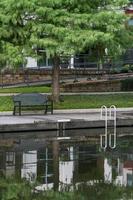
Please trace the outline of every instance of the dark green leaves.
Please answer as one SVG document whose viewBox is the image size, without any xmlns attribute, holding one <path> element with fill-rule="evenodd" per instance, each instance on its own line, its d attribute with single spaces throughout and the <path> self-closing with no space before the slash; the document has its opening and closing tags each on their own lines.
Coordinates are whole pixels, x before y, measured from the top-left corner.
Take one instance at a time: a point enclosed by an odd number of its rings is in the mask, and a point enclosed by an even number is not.
<svg viewBox="0 0 133 200">
<path fill-rule="evenodd" d="M 54 55 L 55 54 L 63 54 L 65 55 L 78 53 L 90 48 L 97 48 L 102 47 L 102 53 L 107 47 L 108 52 L 116 54 L 131 44 L 131 40 L 132 36 L 131 31 L 126 29 L 125 23 L 127 19 L 124 13 L 120 12 L 121 8 L 127 4 L 127 0 L 84 0 L 24 0 L 2 0 L 0 3 L 0 39 L 11 44 L 17 47 L 17 53 L 20 46 L 20 52 L 23 48 L 35 46 L 39 48 L 43 48 L 47 49 L 48 54 Z"/>
</svg>

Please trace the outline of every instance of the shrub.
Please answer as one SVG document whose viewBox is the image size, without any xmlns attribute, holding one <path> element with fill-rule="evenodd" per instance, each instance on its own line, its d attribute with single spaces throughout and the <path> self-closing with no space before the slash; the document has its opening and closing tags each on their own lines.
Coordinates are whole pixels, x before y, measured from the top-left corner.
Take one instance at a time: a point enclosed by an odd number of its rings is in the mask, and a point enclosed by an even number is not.
<svg viewBox="0 0 133 200">
<path fill-rule="evenodd" d="M 133 78 L 127 78 L 129 79 L 121 80 L 121 90 L 124 91 L 133 91 Z"/>
<path fill-rule="evenodd" d="M 128 73 L 129 72 L 129 68 L 128 67 L 124 67 L 119 71 L 122 73 Z"/>
<path fill-rule="evenodd" d="M 129 68 L 130 71 L 133 72 L 133 66 L 132 64 Z"/>
<path fill-rule="evenodd" d="M 110 71 L 111 74 L 116 74 L 120 73 L 120 69 L 118 68 L 112 68 Z"/>
</svg>

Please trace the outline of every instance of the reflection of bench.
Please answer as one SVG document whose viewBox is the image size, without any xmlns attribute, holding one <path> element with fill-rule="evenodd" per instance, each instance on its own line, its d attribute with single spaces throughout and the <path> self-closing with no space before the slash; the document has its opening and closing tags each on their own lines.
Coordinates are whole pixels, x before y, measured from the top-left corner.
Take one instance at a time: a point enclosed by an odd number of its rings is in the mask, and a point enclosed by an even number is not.
<svg viewBox="0 0 133 200">
<path fill-rule="evenodd" d="M 33 110 L 33 108 L 36 110 L 40 108 L 44 109 L 44 113 L 47 114 L 47 113 L 50 109 L 51 114 L 53 114 L 53 101 L 49 100 L 47 95 L 45 95 L 38 93 L 24 93 L 20 94 L 13 96 L 14 107 L 13 111 L 13 115 L 15 115 L 18 109 L 19 116 L 20 114 L 21 116 L 21 112 L 22 108 L 29 108 Z"/>
</svg>

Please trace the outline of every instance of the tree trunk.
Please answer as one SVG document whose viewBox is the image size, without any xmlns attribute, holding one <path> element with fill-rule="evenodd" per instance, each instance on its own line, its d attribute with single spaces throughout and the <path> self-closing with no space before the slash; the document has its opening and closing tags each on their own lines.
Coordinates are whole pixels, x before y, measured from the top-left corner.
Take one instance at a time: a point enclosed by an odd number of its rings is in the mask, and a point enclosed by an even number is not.
<svg viewBox="0 0 133 200">
<path fill-rule="evenodd" d="M 99 62 L 98 60 L 99 70 L 102 70 L 103 68 L 103 60 L 104 62 L 103 57 L 105 53 L 105 49 L 103 47 L 99 46 L 98 46 L 97 50 L 98 48 L 98 58 Z"/>
<path fill-rule="evenodd" d="M 56 56 L 53 58 L 53 62 L 52 75 L 52 97 L 54 102 L 59 102 L 60 90 L 60 82 L 59 84 L 60 80 L 60 68 L 59 63 L 60 65 L 60 60 L 58 56 Z"/>
<path fill-rule="evenodd" d="M 54 191 L 58 191 L 59 189 L 59 141 L 55 140 L 54 140 L 52 144 L 53 148 L 53 176 L 54 188 L 53 186 Z"/>
</svg>

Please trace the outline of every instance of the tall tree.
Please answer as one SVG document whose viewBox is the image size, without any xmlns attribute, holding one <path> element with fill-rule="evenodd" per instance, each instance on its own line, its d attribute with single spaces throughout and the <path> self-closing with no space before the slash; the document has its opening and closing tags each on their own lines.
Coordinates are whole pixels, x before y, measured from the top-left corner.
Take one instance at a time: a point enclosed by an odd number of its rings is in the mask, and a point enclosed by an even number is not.
<svg viewBox="0 0 133 200">
<path fill-rule="evenodd" d="M 86 0 L 29 0 L 19 0 L 18 2 L 15 0 L 2 0 L 2 4 L 8 4 L 3 11 L 7 16 L 11 18 L 15 23 L 9 23 L 9 20 L 5 21 L 6 25 L 10 24 L 11 28 L 14 34 L 14 29 L 20 33 L 15 37 L 15 41 L 17 40 L 19 45 L 19 40 L 22 36 L 23 43 L 28 40 L 23 40 L 25 36 L 29 38 L 30 43 L 28 42 L 32 47 L 46 49 L 47 55 L 53 57 L 53 99 L 58 102 L 59 98 L 59 75 L 60 55 L 74 55 L 90 48 L 94 48 L 98 50 L 100 61 L 105 53 L 105 49 L 108 49 L 108 53 L 114 55 L 120 53 L 124 49 L 130 44 L 130 30 L 126 30 L 125 24 L 127 19 L 122 9 L 128 2 L 128 0 Z M 23 30 L 27 33 L 23 35 Z"/>
</svg>

